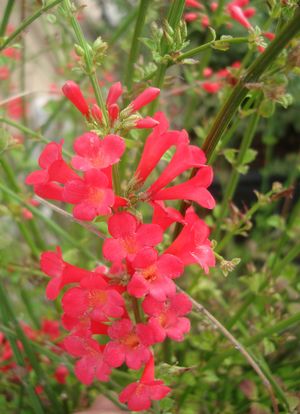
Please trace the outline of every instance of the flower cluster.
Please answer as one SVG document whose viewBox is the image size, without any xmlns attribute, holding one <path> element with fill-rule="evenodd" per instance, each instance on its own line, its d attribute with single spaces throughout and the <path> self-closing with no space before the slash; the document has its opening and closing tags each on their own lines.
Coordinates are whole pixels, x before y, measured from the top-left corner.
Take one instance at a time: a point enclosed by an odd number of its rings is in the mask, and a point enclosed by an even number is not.
<svg viewBox="0 0 300 414">
<path fill-rule="evenodd" d="M 62 142 L 48 144 L 39 157 L 40 170 L 30 173 L 26 180 L 27 184 L 32 185 L 36 194 L 42 197 L 72 204 L 74 218 L 90 221 L 100 216 L 106 220 L 108 236 L 104 241 L 102 248 L 103 258 L 111 265 L 98 267 L 91 271 L 74 266 L 64 261 L 60 249 L 44 252 L 41 257 L 41 269 L 50 279 L 46 291 L 48 299 L 53 300 L 64 290 L 62 298 L 62 325 L 71 333 L 64 341 L 65 350 L 77 359 L 74 372 L 80 381 L 88 385 L 96 378 L 100 381 L 108 381 L 112 370 L 124 364 L 132 370 L 144 369 L 139 381 L 128 385 L 120 394 L 120 402 L 127 403 L 130 410 L 137 411 L 149 409 L 152 400 L 160 400 L 171 390 L 154 376 L 154 345 L 168 338 L 181 342 L 190 329 L 190 323 L 186 316 L 190 312 L 192 305 L 186 294 L 176 292 L 175 280 L 183 275 L 185 267 L 191 264 L 198 264 L 206 274 L 215 264 L 215 258 L 209 239 L 209 228 L 198 216 L 191 205 L 183 215 L 168 202 L 180 200 L 188 200 L 211 210 L 215 205 L 214 199 L 208 190 L 213 178 L 212 168 L 206 164 L 206 157 L 202 150 L 191 144 L 186 131 L 170 130 L 165 114 L 158 112 L 152 117 L 143 118 L 136 112 L 155 99 L 160 90 L 148 88 L 121 111 L 116 103 L 122 92 L 121 83 L 116 83 L 110 88 L 106 102 L 109 126 L 99 107 L 88 106 L 79 86 L 70 81 L 63 87 L 64 93 L 86 118 L 89 123 L 97 123 L 98 128 L 85 133 L 74 141 L 74 156 L 67 162 L 63 157 Z M 113 171 L 126 151 L 125 140 L 115 131 L 125 130 L 124 123 L 132 128 L 151 127 L 152 131 L 147 138 L 135 171 L 127 182 L 122 182 L 122 193 L 117 195 Z M 174 240 L 168 243 L 164 235 L 168 228 L 178 222 L 182 229 Z M 173 154 L 157 178 L 151 180 L 158 165 L 167 152 Z M 152 210 L 151 222 L 144 223 L 140 207 L 146 203 Z M 195 174 L 178 183 L 177 178 L 184 178 L 191 169 Z M 99 131 L 106 131 L 106 135 L 99 136 Z M 100 342 L 95 335 L 104 337 Z"/>
</svg>

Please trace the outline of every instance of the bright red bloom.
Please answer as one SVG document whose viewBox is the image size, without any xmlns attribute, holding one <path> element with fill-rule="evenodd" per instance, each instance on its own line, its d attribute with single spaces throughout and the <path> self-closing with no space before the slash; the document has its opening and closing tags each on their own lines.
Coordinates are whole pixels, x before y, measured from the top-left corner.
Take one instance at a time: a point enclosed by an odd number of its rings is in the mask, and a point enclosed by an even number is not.
<svg viewBox="0 0 300 414">
<path fill-rule="evenodd" d="M 65 329 L 71 332 L 75 336 L 86 337 L 90 337 L 93 335 L 107 335 L 108 326 L 104 323 L 92 320 L 88 313 L 83 315 L 84 316 L 76 317 L 72 316 L 68 314 L 62 314 L 62 323 Z"/>
<path fill-rule="evenodd" d="M 109 186 L 109 181 L 106 175 L 102 172 L 95 169 L 91 169 L 85 172 L 83 179 L 78 178 L 78 179 L 67 182 L 63 191 L 63 200 L 75 205 L 73 212 L 74 217 L 81 220 L 93 220 L 96 216 L 107 215 L 111 213 L 111 208 L 114 204 L 115 198 L 113 191 Z"/>
<path fill-rule="evenodd" d="M 86 171 L 93 168 L 100 169 L 104 169 L 118 162 L 125 150 L 125 144 L 121 137 L 117 135 L 108 135 L 101 140 L 95 133 L 89 132 L 77 138 L 74 143 L 74 149 L 77 155 L 72 158 L 72 167 L 81 171 Z"/>
<path fill-rule="evenodd" d="M 62 200 L 62 187 L 56 184 L 55 182 L 63 184 L 70 180 L 79 178 L 75 172 L 71 169 L 63 159 L 62 154 L 62 143 L 50 142 L 52 143 L 47 144 L 40 155 L 38 163 L 41 168 L 41 170 L 34 171 L 27 176 L 25 182 L 28 185 L 33 185 L 36 194 L 49 199 Z"/>
<path fill-rule="evenodd" d="M 46 274 L 51 277 L 51 279 L 47 286 L 46 291 L 46 295 L 48 299 L 53 300 L 57 297 L 60 291 L 65 285 L 78 282 L 84 277 L 91 273 L 86 270 L 82 269 L 63 261 L 62 256 L 61 250 L 58 246 L 56 252 L 50 251 L 44 252 L 41 254 L 40 263 L 41 270 Z"/>
<path fill-rule="evenodd" d="M 198 13 L 194 12 L 188 12 L 190 13 L 185 13 L 184 16 L 184 20 L 189 23 L 190 22 L 192 22 L 198 19 L 199 17 Z"/>
<path fill-rule="evenodd" d="M 120 393 L 119 400 L 122 403 L 127 403 L 128 407 L 131 411 L 143 411 L 149 409 L 151 405 L 151 400 L 160 400 L 164 398 L 171 390 L 170 388 L 164 385 L 163 381 L 155 380 L 154 375 L 154 361 L 152 355 L 150 359 L 145 368 L 143 374 L 140 381 L 130 384 Z"/>
<path fill-rule="evenodd" d="M 159 123 L 158 121 L 151 117 L 147 116 L 147 117 L 140 119 L 137 121 L 135 127 L 139 129 L 147 129 L 156 127 Z"/>
<path fill-rule="evenodd" d="M 108 330 L 108 335 L 112 340 L 106 344 L 104 352 L 104 361 L 112 367 L 116 368 L 120 366 L 125 362 L 128 367 L 135 370 L 140 369 L 142 365 L 149 361 L 151 354 L 149 348 L 154 342 L 152 331 L 148 325 L 142 324 L 133 325 L 133 323 L 128 319 L 121 319 L 113 324 Z"/>
<path fill-rule="evenodd" d="M 132 107 L 132 111 L 134 112 L 139 110 L 143 107 L 147 105 L 157 98 L 157 97 L 160 93 L 160 88 L 150 87 L 146 89 L 140 94 L 131 102 L 130 107 Z"/>
<path fill-rule="evenodd" d="M 56 369 L 54 375 L 57 382 L 61 384 L 66 384 L 66 378 L 69 374 L 67 367 L 61 364 Z"/>
<path fill-rule="evenodd" d="M 62 90 L 64 94 L 83 115 L 86 116 L 89 114 L 89 108 L 87 103 L 84 97 L 78 84 L 73 81 L 70 80 L 66 82 L 62 88 Z"/>
<path fill-rule="evenodd" d="M 156 166 L 166 151 L 171 147 L 177 144 L 180 139 L 183 139 L 183 135 L 178 131 L 167 131 L 169 125 L 164 113 L 158 112 L 154 115 L 154 119 L 160 123 L 156 126 L 148 137 L 145 143 L 139 164 L 135 173 L 135 176 L 138 182 L 144 182 Z"/>
<path fill-rule="evenodd" d="M 209 268 L 215 266 L 215 257 L 208 237 L 210 232 L 208 226 L 197 216 L 192 207 L 187 210 L 185 217 L 186 224 L 174 242 L 167 248 L 165 252 L 176 256 L 181 259 L 184 264 L 186 265 L 194 263 L 198 263 L 203 269 L 205 273 L 209 273 Z"/>
<path fill-rule="evenodd" d="M 63 297 L 62 304 L 65 314 L 76 318 L 80 318 L 88 314 L 94 321 L 104 321 L 110 318 L 118 318 L 123 315 L 125 303 L 121 295 L 109 285 L 100 274 L 92 274 L 80 280 L 80 286 L 69 289 Z"/>
<path fill-rule="evenodd" d="M 194 177 L 187 181 L 172 187 L 165 188 L 156 192 L 151 191 L 152 187 L 147 191 L 150 201 L 159 200 L 176 200 L 180 199 L 185 200 L 190 200 L 198 203 L 202 207 L 210 209 L 214 208 L 215 204 L 215 200 L 207 189 L 207 187 L 211 184 L 213 177 L 213 172 L 211 166 L 202 166 L 198 171 Z"/>
<path fill-rule="evenodd" d="M 164 187 L 165 187 L 178 176 L 187 170 L 192 168 L 196 168 L 203 167 L 206 161 L 206 158 L 202 150 L 196 146 L 190 145 L 186 142 L 182 142 L 177 145 L 176 151 L 171 160 L 155 182 L 151 186 L 147 191 L 150 195 L 156 193 Z"/>
<path fill-rule="evenodd" d="M 163 254 L 159 257 L 157 252 L 153 248 L 147 247 L 138 252 L 132 264 L 135 271 L 127 286 L 127 290 L 129 294 L 138 298 L 142 297 L 148 294 L 160 301 L 166 300 L 167 297 L 172 296 L 175 292 L 176 288 L 172 279 L 177 278 L 182 274 L 184 269 L 182 261 L 170 254 Z"/>
<path fill-rule="evenodd" d="M 190 328 L 190 321 L 183 316 L 191 311 L 192 307 L 192 303 L 185 294 L 179 293 L 171 297 L 165 302 L 158 301 L 150 296 L 146 297 L 142 304 L 144 312 L 150 316 L 149 324 L 153 329 L 155 340 L 158 342 L 164 341 L 167 336 L 176 341 L 182 341 L 184 338 L 184 334 L 189 332 Z"/>
<path fill-rule="evenodd" d="M 184 220 L 180 212 L 175 209 L 171 207 L 167 207 L 165 206 L 163 201 L 156 201 L 152 203 L 151 204 L 153 208 L 153 213 L 152 220 L 153 224 L 157 224 L 165 231 L 172 223 L 177 222 L 184 224 Z"/>
<path fill-rule="evenodd" d="M 256 11 L 254 8 L 251 8 L 243 10 L 243 8 L 249 3 L 246 1 L 236 0 L 232 0 L 227 6 L 227 8 L 228 12 L 232 19 L 236 20 L 238 22 L 247 29 L 253 28 L 252 27 L 252 26 L 248 19 L 254 15 Z"/>
<path fill-rule="evenodd" d="M 154 246 L 161 242 L 163 234 L 162 229 L 156 224 L 140 224 L 134 215 L 126 212 L 122 212 L 113 215 L 108 222 L 108 229 L 113 238 L 109 238 L 104 241 L 103 248 L 103 254 L 105 258 L 113 262 L 119 262 L 126 257 L 130 260 L 133 260 L 138 251 L 145 246 Z"/>
<path fill-rule="evenodd" d="M 107 97 L 106 102 L 107 108 L 116 103 L 120 96 L 122 95 L 123 91 L 122 86 L 120 82 L 117 82 L 110 87 Z"/>
<path fill-rule="evenodd" d="M 69 354 L 80 359 L 76 362 L 75 369 L 75 373 L 78 379 L 83 383 L 87 385 L 92 384 L 94 377 L 103 382 L 108 382 L 111 371 L 110 367 L 103 359 L 103 347 L 100 346 L 98 342 L 90 338 L 84 338 L 71 335 L 64 340 L 64 347 Z"/>
<path fill-rule="evenodd" d="M 201 84 L 201 85 L 203 89 L 207 92 L 212 94 L 216 94 L 222 87 L 222 83 L 218 81 L 206 81 Z"/>
<path fill-rule="evenodd" d="M 199 1 L 195 0 L 186 0 L 185 3 L 186 7 L 191 7 L 201 9 L 203 9 L 203 6 Z"/>
</svg>

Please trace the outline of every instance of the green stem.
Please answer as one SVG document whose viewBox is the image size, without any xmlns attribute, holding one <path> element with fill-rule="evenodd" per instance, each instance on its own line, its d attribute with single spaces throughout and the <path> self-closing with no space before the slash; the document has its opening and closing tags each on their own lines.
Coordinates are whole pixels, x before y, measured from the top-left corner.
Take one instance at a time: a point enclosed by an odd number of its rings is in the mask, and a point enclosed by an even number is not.
<svg viewBox="0 0 300 414">
<path fill-rule="evenodd" d="M 7 0 L 7 2 L 3 16 L 1 23 L 0 30 L 0 37 L 5 35 L 6 28 L 9 21 L 9 18 L 12 11 L 13 5 L 14 7 L 15 0 Z"/>
<path fill-rule="evenodd" d="M 264 53 L 259 56 L 248 69 L 244 77 L 240 79 L 217 116 L 202 147 L 202 148 L 209 160 L 214 151 L 216 146 L 241 103 L 246 96 L 248 92 L 247 84 L 258 81 L 260 77 L 273 62 L 292 38 L 297 34 L 300 29 L 300 8 L 298 7 L 294 16 L 277 37 L 270 44 L 266 49 Z"/>
<path fill-rule="evenodd" d="M 173 29 L 177 27 L 181 19 L 185 4 L 185 0 L 174 0 L 172 3 L 168 13 L 167 20 L 168 23 Z M 168 67 L 168 63 L 161 63 L 158 68 L 155 78 L 153 82 L 153 86 L 160 88 L 163 86 L 164 79 L 166 71 Z M 159 99 L 155 99 L 149 106 L 149 115 L 153 115 L 155 112 L 159 102 Z M 162 54 L 163 56 L 167 51 L 167 42 L 163 37 L 161 46 Z"/>
<path fill-rule="evenodd" d="M 55 6 L 62 2 L 62 0 L 54 0 L 48 4 L 47 5 L 42 7 L 38 10 L 31 16 L 30 16 L 24 20 L 18 28 L 7 38 L 4 41 L 0 46 L 0 51 L 7 47 L 13 40 L 31 24 L 44 13 L 46 12 Z"/>
<path fill-rule="evenodd" d="M 177 61 L 181 61 L 185 59 L 190 58 L 207 49 L 211 48 L 211 45 L 216 41 L 213 41 L 209 42 L 194 48 L 186 52 L 181 54 L 177 59 Z M 233 44 L 245 43 L 249 42 L 247 37 L 240 37 L 238 38 L 233 38 L 226 40 L 226 43 Z"/>
<path fill-rule="evenodd" d="M 83 48 L 87 72 L 94 91 L 95 97 L 98 105 L 101 108 L 105 124 L 108 125 L 109 123 L 107 111 L 106 107 L 101 91 L 96 74 L 96 70 L 93 64 L 91 55 L 90 51 L 90 47 L 84 36 L 80 25 L 77 20 L 74 16 L 71 5 L 70 0 L 63 0 L 63 4 L 65 9 L 69 16 L 71 24 L 78 42 L 81 47 Z"/>
<path fill-rule="evenodd" d="M 238 155 L 236 163 L 232 171 L 228 182 L 225 191 L 220 210 L 220 214 L 218 218 L 218 227 L 215 237 L 217 241 L 220 235 L 221 229 L 221 224 L 228 211 L 229 204 L 233 197 L 237 187 L 239 179 L 240 174 L 238 168 L 243 165 L 246 154 L 252 143 L 258 124 L 260 116 L 257 110 L 251 117 L 244 134 L 241 145 Z"/>
<path fill-rule="evenodd" d="M 134 31 L 130 49 L 125 77 L 125 83 L 129 90 L 132 88 L 133 80 L 134 65 L 137 59 L 139 53 L 140 45 L 140 39 L 143 29 L 145 22 L 147 11 L 151 0 L 140 0 L 140 4 L 138 10 L 137 18 Z"/>
</svg>

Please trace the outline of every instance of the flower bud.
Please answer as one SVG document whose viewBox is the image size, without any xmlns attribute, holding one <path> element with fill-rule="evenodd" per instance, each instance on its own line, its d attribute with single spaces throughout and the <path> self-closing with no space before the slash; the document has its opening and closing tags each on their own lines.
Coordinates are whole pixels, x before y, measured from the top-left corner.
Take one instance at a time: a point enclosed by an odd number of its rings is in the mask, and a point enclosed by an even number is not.
<svg viewBox="0 0 300 414">
<path fill-rule="evenodd" d="M 132 112 L 137 111 L 141 108 L 147 105 L 155 99 L 157 98 L 157 97 L 160 93 L 160 88 L 150 87 L 145 90 L 133 100 L 131 104 L 132 108 Z"/>
<path fill-rule="evenodd" d="M 145 128 L 145 129 L 149 128 L 153 128 L 159 124 L 160 123 L 156 120 L 148 116 L 147 117 L 140 119 L 136 122 L 136 128 L 140 129 Z"/>
<path fill-rule="evenodd" d="M 72 81 L 67 81 L 62 88 L 63 93 L 84 116 L 87 116 L 89 112 L 89 109 L 86 101 L 83 95 L 79 86 L 79 85 Z"/>
</svg>

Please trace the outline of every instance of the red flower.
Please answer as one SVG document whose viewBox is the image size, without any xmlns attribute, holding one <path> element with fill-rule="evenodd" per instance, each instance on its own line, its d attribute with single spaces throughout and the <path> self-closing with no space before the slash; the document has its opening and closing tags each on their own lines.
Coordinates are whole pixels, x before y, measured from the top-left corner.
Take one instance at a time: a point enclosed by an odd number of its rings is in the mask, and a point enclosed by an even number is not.
<svg viewBox="0 0 300 414">
<path fill-rule="evenodd" d="M 153 248 L 147 247 L 138 252 L 132 264 L 135 270 L 135 272 L 132 277 L 127 286 L 127 290 L 129 294 L 138 298 L 142 297 L 149 294 L 156 299 L 162 301 L 174 294 L 176 289 L 172 279 L 178 277 L 182 274 L 184 269 L 183 264 L 178 258 L 170 254 L 163 254 L 158 257 L 158 253 Z"/>
<path fill-rule="evenodd" d="M 51 142 L 45 146 L 39 158 L 39 165 L 42 169 L 30 173 L 26 178 L 25 183 L 29 185 L 33 185 L 36 194 L 49 199 L 62 200 L 62 187 L 56 184 L 55 182 L 63 184 L 70 180 L 79 178 L 75 172 L 66 164 L 62 157 L 62 143 Z"/>
<path fill-rule="evenodd" d="M 94 321 L 104 321 L 110 318 L 118 318 L 122 316 L 124 312 L 124 301 L 121 295 L 117 291 L 110 287 L 100 274 L 92 274 L 80 280 L 80 286 L 69 289 L 63 297 L 62 304 L 65 314 L 77 318 L 83 317 L 88 314 Z"/>
<path fill-rule="evenodd" d="M 141 411 L 148 410 L 151 405 L 151 400 L 161 400 L 171 391 L 170 388 L 164 385 L 163 381 L 155 380 L 154 375 L 154 361 L 152 355 L 150 359 L 145 368 L 143 374 L 140 381 L 130 384 L 120 393 L 119 400 L 122 403 L 127 403 L 128 407 L 131 411 Z"/>
<path fill-rule="evenodd" d="M 150 87 L 146 89 L 140 94 L 130 103 L 130 107 L 132 108 L 132 112 L 135 112 L 139 110 L 143 107 L 147 105 L 155 99 L 157 98 L 157 97 L 160 93 L 160 88 Z"/>
<path fill-rule="evenodd" d="M 56 369 L 54 375 L 57 382 L 61 384 L 65 384 L 66 382 L 66 377 L 67 377 L 69 373 L 68 368 L 61 364 Z"/>
<path fill-rule="evenodd" d="M 138 182 L 144 182 L 156 166 L 165 152 L 172 146 L 177 145 L 179 138 L 182 139 L 184 138 L 182 134 L 178 131 L 167 131 L 169 125 L 167 120 L 164 114 L 158 111 L 153 118 L 160 123 L 155 127 L 154 127 L 153 131 L 148 137 L 144 146 L 143 152 L 139 163 L 135 173 L 135 176 Z"/>
<path fill-rule="evenodd" d="M 204 166 L 199 169 L 195 176 L 189 180 L 183 183 L 177 185 L 153 192 L 153 187 L 156 188 L 154 183 L 147 192 L 148 196 L 151 201 L 158 200 L 179 200 L 177 199 L 190 200 L 196 202 L 202 207 L 210 209 L 214 208 L 215 204 L 215 200 L 207 189 L 207 187 L 211 184 L 213 177 L 213 172 L 211 166 Z M 184 164 L 184 160 L 182 163 Z"/>
<path fill-rule="evenodd" d="M 151 194 L 155 193 L 161 189 L 166 186 L 178 176 L 188 169 L 195 168 L 203 167 L 206 161 L 206 158 L 202 150 L 196 146 L 190 145 L 186 142 L 181 142 L 176 146 L 176 151 L 171 160 L 155 182 L 151 186 L 147 191 Z"/>
<path fill-rule="evenodd" d="M 152 203 L 151 204 L 153 208 L 153 213 L 152 220 L 153 224 L 157 224 L 165 231 L 172 223 L 177 222 L 184 224 L 184 220 L 180 212 L 178 211 L 174 208 L 165 206 L 163 201 L 156 201 Z"/>
<path fill-rule="evenodd" d="M 216 94 L 222 87 L 222 83 L 219 81 L 206 81 L 201 84 L 201 85 L 203 89 L 207 92 L 212 94 Z"/>
<path fill-rule="evenodd" d="M 227 6 L 227 8 L 228 12 L 232 19 L 236 20 L 238 22 L 247 29 L 253 28 L 252 27 L 252 26 L 248 19 L 249 18 L 253 16 L 256 12 L 257 11 L 253 8 L 243 9 L 249 2 L 248 0 L 244 1 L 245 0 L 232 0 Z"/>
<path fill-rule="evenodd" d="M 60 291 L 65 285 L 78 282 L 85 276 L 91 274 L 86 270 L 82 269 L 72 265 L 62 260 L 61 248 L 57 247 L 56 252 L 49 251 L 43 252 L 41 256 L 40 261 L 41 270 L 46 274 L 52 278 L 48 284 L 46 290 L 46 295 L 48 299 L 53 300 L 57 297 Z"/>
<path fill-rule="evenodd" d="M 203 269 L 205 273 L 209 273 L 209 268 L 215 266 L 215 257 L 209 239 L 208 241 L 209 232 L 209 228 L 195 213 L 191 206 L 187 211 L 185 217 L 186 224 L 181 232 L 172 244 L 167 249 L 165 252 L 177 256 L 186 265 L 193 263 L 198 263 Z"/>
<path fill-rule="evenodd" d="M 103 359 L 103 347 L 100 346 L 98 342 L 90 338 L 84 338 L 71 335 L 64 340 L 64 345 L 67 352 L 71 355 L 80 359 L 76 362 L 75 369 L 75 373 L 78 379 L 83 383 L 87 385 L 91 384 L 95 377 L 99 380 L 104 382 L 108 381 L 111 371 L 110 367 Z"/>
<path fill-rule="evenodd" d="M 101 322 L 95 321 L 87 314 L 79 317 L 74 317 L 68 314 L 62 314 L 62 323 L 65 329 L 72 332 L 72 335 L 76 336 L 85 337 L 89 337 L 93 335 L 107 335 L 108 325 Z"/>
<path fill-rule="evenodd" d="M 108 187 L 109 181 L 106 175 L 102 172 L 95 169 L 91 169 L 85 172 L 83 179 L 72 180 L 66 183 L 63 192 L 63 200 L 75 205 L 73 212 L 74 217 L 81 220 L 92 220 L 99 215 L 109 215 L 115 200 L 114 194 L 112 189 Z"/>
<path fill-rule="evenodd" d="M 74 143 L 74 149 L 77 155 L 72 158 L 72 167 L 81 171 L 86 171 L 93 168 L 100 169 L 106 168 L 120 161 L 120 159 L 125 149 L 125 144 L 121 137 L 114 135 L 108 135 L 101 140 L 95 133 L 89 132 L 77 138 Z"/>
<path fill-rule="evenodd" d="M 106 101 L 106 104 L 107 108 L 116 103 L 120 96 L 122 95 L 123 91 L 122 86 L 120 82 L 117 82 L 111 86 L 108 93 Z"/>
<path fill-rule="evenodd" d="M 182 341 L 185 333 L 189 332 L 190 328 L 190 321 L 183 316 L 191 311 L 192 307 L 192 304 L 187 296 L 181 293 L 171 297 L 165 302 L 161 302 L 156 300 L 150 296 L 146 297 L 142 304 L 144 312 L 150 316 L 149 324 L 153 329 L 155 340 L 158 342 L 164 341 L 167 336 L 176 341 Z"/>
<path fill-rule="evenodd" d="M 104 241 L 103 248 L 103 254 L 105 258 L 113 262 L 120 262 L 122 259 L 127 257 L 129 260 L 133 260 L 138 251 L 145 246 L 154 246 L 161 242 L 163 234 L 162 229 L 156 224 L 140 224 L 132 214 L 125 212 L 112 215 L 108 222 L 108 229 L 113 238 L 109 238 Z"/>
<path fill-rule="evenodd" d="M 149 361 L 151 354 L 149 348 L 153 343 L 153 335 L 151 330 L 148 325 L 142 324 L 133 325 L 129 319 L 122 319 L 114 323 L 108 330 L 108 334 L 112 341 L 108 342 L 104 351 L 104 361 L 112 367 L 119 367 L 125 362 L 129 368 L 136 370 L 141 368 L 142 365 Z"/>
<path fill-rule="evenodd" d="M 203 6 L 199 1 L 195 0 L 186 0 L 185 3 L 186 7 L 191 7 L 201 9 L 203 9 Z"/>
<path fill-rule="evenodd" d="M 70 80 L 66 82 L 62 88 L 62 90 L 64 94 L 83 115 L 86 116 L 89 114 L 89 110 L 88 105 L 84 97 L 78 84 L 77 84 L 73 81 Z"/>
</svg>

